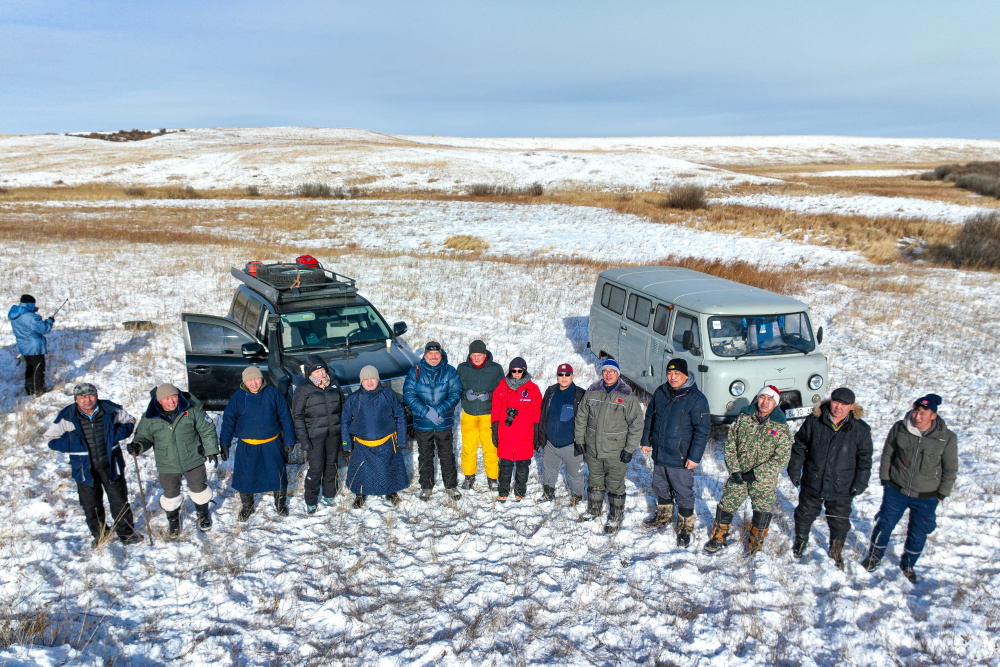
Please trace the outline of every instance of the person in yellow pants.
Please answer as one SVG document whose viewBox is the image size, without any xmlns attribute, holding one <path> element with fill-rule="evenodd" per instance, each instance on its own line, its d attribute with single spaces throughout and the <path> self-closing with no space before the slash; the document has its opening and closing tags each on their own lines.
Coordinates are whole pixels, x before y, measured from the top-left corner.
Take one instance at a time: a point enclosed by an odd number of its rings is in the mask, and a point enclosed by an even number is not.
<svg viewBox="0 0 1000 667">
<path fill-rule="evenodd" d="M 468 359 L 457 367 L 462 386 L 462 404 L 461 424 L 462 444 L 461 463 L 465 480 L 462 487 L 468 491 L 474 488 L 477 471 L 478 450 L 482 449 L 484 466 L 490 491 L 495 490 L 499 473 L 497 449 L 493 443 L 491 417 L 492 393 L 506 376 L 502 366 L 494 361 L 491 353 L 482 340 L 474 340 L 469 346 Z"/>
</svg>

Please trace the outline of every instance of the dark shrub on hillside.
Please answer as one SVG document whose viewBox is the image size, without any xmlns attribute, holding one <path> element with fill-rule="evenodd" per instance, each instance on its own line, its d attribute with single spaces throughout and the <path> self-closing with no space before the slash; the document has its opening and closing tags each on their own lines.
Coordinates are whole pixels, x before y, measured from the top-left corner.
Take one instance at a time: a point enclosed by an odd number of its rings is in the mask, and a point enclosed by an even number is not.
<svg viewBox="0 0 1000 667">
<path fill-rule="evenodd" d="M 680 185 L 670 188 L 666 193 L 664 202 L 667 207 L 688 210 L 706 209 L 708 208 L 705 198 L 705 190 L 702 186 L 694 185 Z"/>
<path fill-rule="evenodd" d="M 145 188 L 133 186 L 129 186 L 122 189 L 125 195 L 132 197 L 144 197 L 147 195 L 147 191 Z"/>
<path fill-rule="evenodd" d="M 297 188 L 296 193 L 298 196 L 307 197 L 328 197 L 332 196 L 332 189 L 328 184 L 322 183 L 304 183 Z"/>
<path fill-rule="evenodd" d="M 939 253 L 943 259 L 949 259 L 957 268 L 1000 269 L 1000 211 L 976 213 L 965 222 L 956 242 L 952 247 Z"/>
<path fill-rule="evenodd" d="M 251 197 L 258 197 L 261 193 L 259 187 L 256 185 L 251 185 L 244 188 L 244 195 Z"/>
<path fill-rule="evenodd" d="M 80 135 L 70 135 L 79 137 L 97 139 L 116 142 L 139 141 L 165 135 L 170 133 L 165 128 L 161 128 L 158 132 L 134 129 L 128 131 L 122 130 L 112 133 L 104 133 L 92 132 L 88 134 Z"/>
<path fill-rule="evenodd" d="M 996 176 L 985 174 L 971 173 L 958 176 L 954 181 L 956 187 L 968 190 L 986 196 L 1000 197 L 1000 176 Z"/>
<path fill-rule="evenodd" d="M 543 185 L 536 183 L 526 186 L 514 186 L 477 183 L 471 185 L 468 191 L 471 196 L 540 196 L 544 193 Z"/>
</svg>

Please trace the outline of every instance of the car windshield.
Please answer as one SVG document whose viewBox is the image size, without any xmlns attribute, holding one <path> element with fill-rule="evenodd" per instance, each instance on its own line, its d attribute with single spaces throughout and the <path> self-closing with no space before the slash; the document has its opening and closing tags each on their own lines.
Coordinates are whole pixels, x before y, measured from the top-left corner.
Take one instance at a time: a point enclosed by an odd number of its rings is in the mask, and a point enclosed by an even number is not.
<svg viewBox="0 0 1000 667">
<path fill-rule="evenodd" d="M 719 356 L 733 356 L 802 353 L 813 351 L 815 344 L 807 313 L 793 313 L 781 315 L 751 316 L 722 316 L 710 317 L 708 321 L 709 341 L 713 353 Z"/>
<path fill-rule="evenodd" d="M 392 338 L 384 322 L 371 306 L 364 305 L 350 305 L 352 306 L 335 307 L 281 314 L 281 336 L 283 349 L 287 351 L 314 349 L 321 349 L 365 343 L 380 342 Z"/>
</svg>

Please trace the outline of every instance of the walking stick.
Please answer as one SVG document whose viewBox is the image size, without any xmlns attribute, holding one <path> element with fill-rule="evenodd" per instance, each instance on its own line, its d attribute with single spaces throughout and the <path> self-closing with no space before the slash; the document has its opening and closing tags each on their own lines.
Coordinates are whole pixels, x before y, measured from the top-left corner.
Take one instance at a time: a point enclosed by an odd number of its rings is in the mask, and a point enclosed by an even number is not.
<svg viewBox="0 0 1000 667">
<path fill-rule="evenodd" d="M 133 453 L 131 454 L 135 464 L 136 474 L 139 487 L 144 519 L 146 524 L 149 537 L 150 546 L 153 546 L 152 528 L 149 521 L 144 491 L 138 464 L 137 456 Z"/>
</svg>

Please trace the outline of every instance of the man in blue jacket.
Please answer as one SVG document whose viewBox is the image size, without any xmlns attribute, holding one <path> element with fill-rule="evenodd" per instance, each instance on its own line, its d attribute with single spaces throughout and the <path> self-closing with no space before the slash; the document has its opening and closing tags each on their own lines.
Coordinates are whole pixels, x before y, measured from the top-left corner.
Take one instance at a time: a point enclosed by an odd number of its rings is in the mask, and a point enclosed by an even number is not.
<svg viewBox="0 0 1000 667">
<path fill-rule="evenodd" d="M 23 294 L 20 299 L 20 303 L 11 307 L 8 314 L 18 349 L 25 362 L 25 388 L 27 395 L 41 395 L 47 391 L 44 378 L 45 373 L 46 335 L 51 330 L 54 323 L 54 317 L 43 319 L 37 314 L 36 299 L 29 294 Z"/>
<path fill-rule="evenodd" d="M 430 341 L 425 345 L 423 358 L 419 364 L 411 369 L 404 382 L 403 397 L 413 416 L 413 425 L 418 446 L 419 481 L 421 488 L 420 499 L 426 501 L 430 499 L 435 481 L 434 464 L 434 454 L 436 449 L 440 463 L 443 482 L 448 495 L 457 500 L 462 496 L 457 489 L 457 470 L 453 442 L 454 411 L 461 398 L 462 392 L 461 380 L 456 369 L 447 363 L 447 356 L 437 341 Z"/>
<path fill-rule="evenodd" d="M 72 477 L 77 484 L 78 494 L 93 539 L 91 546 L 96 548 L 105 533 L 113 529 L 124 544 L 135 544 L 143 540 L 135 531 L 124 474 L 125 466 L 120 444 L 134 432 L 135 420 L 121 406 L 110 401 L 98 399 L 97 390 L 92 383 L 79 383 L 74 389 L 75 403 L 63 408 L 45 433 L 49 448 L 69 455 Z M 112 529 L 105 524 L 104 496 L 106 492 L 113 519 Z"/>
<path fill-rule="evenodd" d="M 711 426 L 709 405 L 705 396 L 697 387 L 693 375 L 689 375 L 687 361 L 677 357 L 668 362 L 666 376 L 667 382 L 657 388 L 646 412 L 641 448 L 646 457 L 652 454 L 654 463 L 652 486 L 657 496 L 657 505 L 655 514 L 643 522 L 645 526 L 660 528 L 671 521 L 675 501 L 678 509 L 677 530 L 677 544 L 687 548 L 694 525 L 694 469 L 699 465 L 709 439 Z"/>
</svg>

